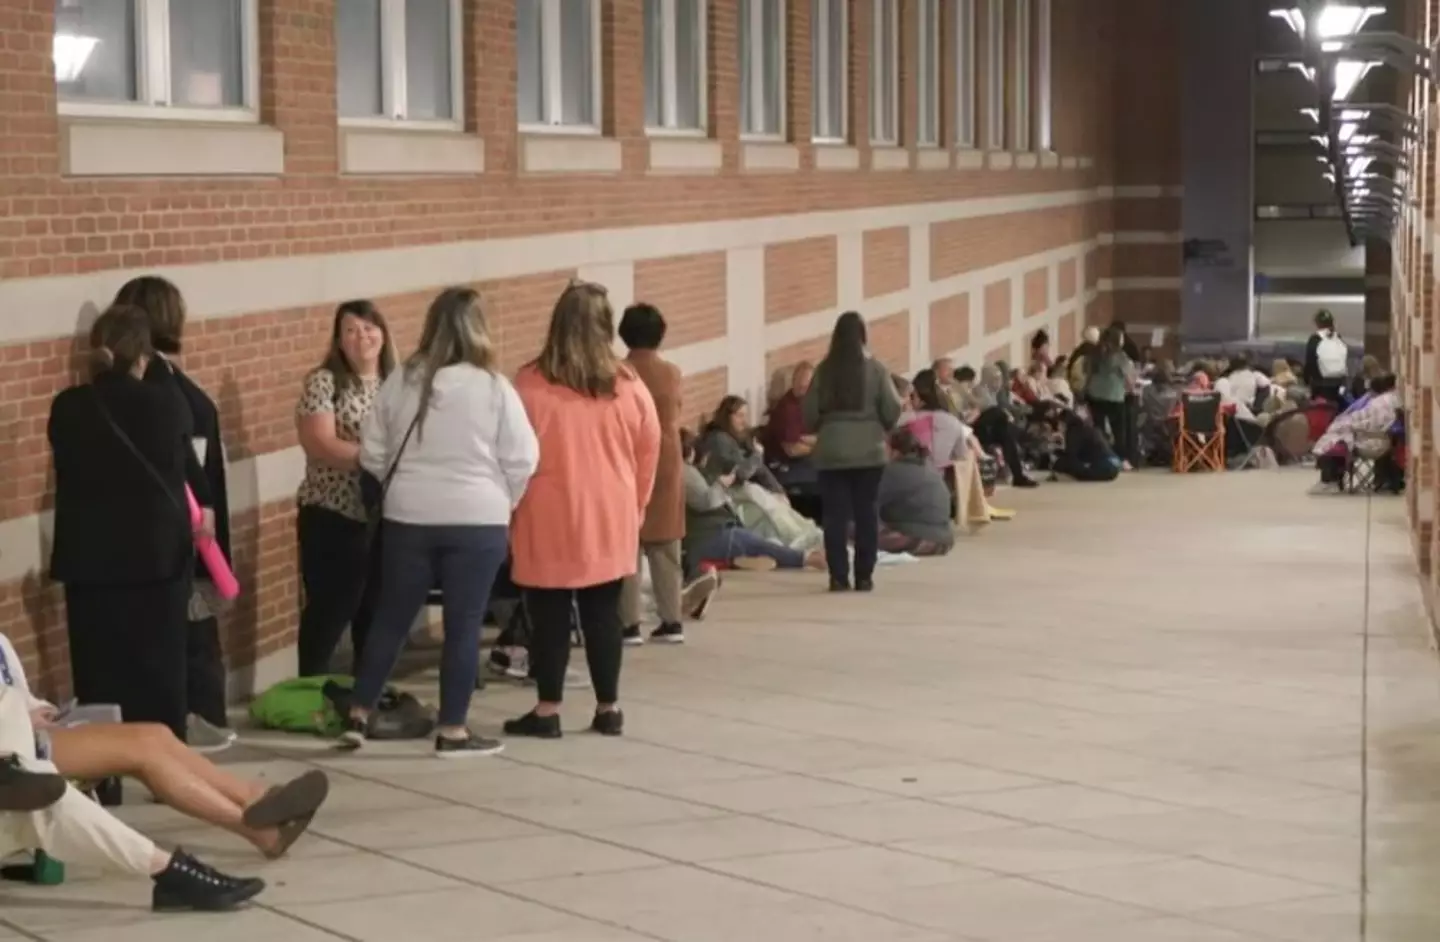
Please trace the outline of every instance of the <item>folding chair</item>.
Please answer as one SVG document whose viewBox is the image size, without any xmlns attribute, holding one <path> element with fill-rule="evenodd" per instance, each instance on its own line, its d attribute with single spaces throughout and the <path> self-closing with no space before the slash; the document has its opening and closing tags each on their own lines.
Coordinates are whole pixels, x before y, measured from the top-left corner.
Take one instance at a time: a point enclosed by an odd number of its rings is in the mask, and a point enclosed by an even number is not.
<svg viewBox="0 0 1440 942">
<path fill-rule="evenodd" d="M 1177 436 L 1173 453 L 1172 471 L 1185 474 L 1197 468 L 1214 471 L 1226 471 L 1225 429 L 1220 394 L 1212 393 L 1186 394 L 1181 396 Z"/>
<path fill-rule="evenodd" d="M 1353 446 L 1348 449 L 1345 469 L 1341 483 L 1342 491 L 1361 494 L 1375 492 L 1377 483 L 1376 462 L 1391 450 L 1393 443 L 1391 432 L 1387 430 L 1379 433 L 1358 433 Z"/>
</svg>

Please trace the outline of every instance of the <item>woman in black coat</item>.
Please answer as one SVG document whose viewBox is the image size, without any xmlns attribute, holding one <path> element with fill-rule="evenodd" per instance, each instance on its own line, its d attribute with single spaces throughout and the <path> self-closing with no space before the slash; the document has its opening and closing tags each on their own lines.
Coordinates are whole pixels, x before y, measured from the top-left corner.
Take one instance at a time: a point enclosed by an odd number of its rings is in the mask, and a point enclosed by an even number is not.
<svg viewBox="0 0 1440 942">
<path fill-rule="evenodd" d="M 158 276 L 141 276 L 126 283 L 117 294 L 115 303 L 143 309 L 148 318 L 155 352 L 145 372 L 144 381 L 171 392 L 183 408 L 190 446 L 187 450 L 186 480 L 212 527 L 217 542 L 227 559 L 231 559 L 226 463 L 220 430 L 218 409 L 212 398 L 167 357 L 179 354 L 186 317 L 185 303 L 176 285 Z M 186 687 L 189 711 L 203 723 L 192 723 L 187 742 L 202 749 L 224 748 L 235 741 L 235 734 L 228 729 L 226 675 L 217 616 L 219 600 L 207 570 L 197 559 L 193 567 L 195 584 L 189 602 L 190 629 L 187 635 Z"/>
<path fill-rule="evenodd" d="M 169 390 L 142 379 L 154 355 L 147 316 L 137 308 L 114 306 L 97 319 L 91 334 L 92 382 L 64 389 L 52 402 L 47 432 L 54 460 L 55 517 L 50 576 L 64 585 L 74 694 L 81 702 L 119 704 L 125 721 L 162 723 L 183 738 L 189 713 L 186 677 L 189 607 L 194 559 L 193 538 L 185 497 L 189 420 L 178 398 Z"/>
</svg>

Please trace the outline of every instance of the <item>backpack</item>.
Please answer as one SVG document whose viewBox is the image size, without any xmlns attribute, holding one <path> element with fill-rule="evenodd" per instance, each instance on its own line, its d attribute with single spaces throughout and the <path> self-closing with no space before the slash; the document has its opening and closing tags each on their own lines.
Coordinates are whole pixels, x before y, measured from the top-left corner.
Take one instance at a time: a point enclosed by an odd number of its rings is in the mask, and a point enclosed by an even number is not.
<svg viewBox="0 0 1440 942">
<path fill-rule="evenodd" d="M 348 713 L 354 680 L 347 676 L 318 676 L 298 678 L 280 682 L 259 695 L 250 706 L 251 719 L 262 728 L 324 736 L 336 736 L 343 728 L 342 718 Z M 370 717 L 366 735 L 373 740 L 425 739 L 435 731 L 436 719 L 433 712 L 412 695 L 387 686 Z"/>
<path fill-rule="evenodd" d="M 1322 337 L 1316 349 L 1317 366 L 1322 377 L 1326 379 L 1340 379 L 1346 377 L 1348 370 L 1348 347 L 1334 332 Z"/>
</svg>

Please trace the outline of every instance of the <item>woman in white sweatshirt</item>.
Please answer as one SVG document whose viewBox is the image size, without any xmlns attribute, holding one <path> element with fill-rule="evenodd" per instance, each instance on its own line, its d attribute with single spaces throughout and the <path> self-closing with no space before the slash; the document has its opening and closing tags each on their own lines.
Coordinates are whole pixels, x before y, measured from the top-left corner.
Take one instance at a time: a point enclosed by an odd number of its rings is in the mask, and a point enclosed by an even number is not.
<svg viewBox="0 0 1440 942">
<path fill-rule="evenodd" d="M 443 594 L 444 639 L 441 664 L 439 727 L 435 747 L 437 757 L 452 758 L 492 754 L 503 748 L 498 741 L 473 735 L 466 722 L 478 675 L 480 633 L 494 579 L 508 555 L 508 522 L 539 462 L 539 444 L 518 394 L 499 369 L 477 291 L 450 287 L 430 305 L 418 350 L 384 381 L 362 428 L 360 466 L 379 481 L 382 504 L 381 577 L 374 618 L 356 679 L 352 711 L 340 745 L 354 749 L 363 744 L 368 721 L 430 590 L 438 586 Z"/>
</svg>

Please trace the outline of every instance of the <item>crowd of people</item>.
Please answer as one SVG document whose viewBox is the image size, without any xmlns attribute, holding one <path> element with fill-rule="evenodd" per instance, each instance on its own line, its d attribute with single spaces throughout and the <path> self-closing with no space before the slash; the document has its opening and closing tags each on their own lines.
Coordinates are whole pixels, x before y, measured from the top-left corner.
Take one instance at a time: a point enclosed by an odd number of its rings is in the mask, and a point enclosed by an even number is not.
<svg viewBox="0 0 1440 942">
<path fill-rule="evenodd" d="M 576 279 L 556 299 L 542 349 L 510 378 L 502 372 L 481 297 L 469 287 L 443 290 L 429 307 L 416 349 L 399 357 L 383 313 L 369 300 L 348 301 L 335 310 L 328 348 L 302 382 L 295 427 L 307 462 L 295 519 L 303 600 L 297 636 L 297 676 L 328 677 L 348 634 L 353 682 L 339 720 L 337 748 L 359 750 L 375 733 L 375 714 L 420 612 L 439 598 L 444 631 L 433 752 L 443 760 L 492 755 L 504 744 L 469 728 L 470 702 L 486 671 L 536 687 L 534 708 L 502 724 L 505 736 L 559 740 L 565 689 L 590 687 L 596 704 L 588 730 L 612 737 L 624 732 L 619 686 L 624 645 L 683 642 L 686 622 L 705 617 L 727 570 L 825 571 L 830 592 L 873 592 L 877 567 L 889 559 L 945 555 L 961 532 L 1014 515 L 989 503 L 997 483 L 1036 488 L 1038 475 L 1100 483 L 1167 457 L 1187 395 L 1218 396 L 1247 458 L 1312 397 L 1339 404 L 1314 448 L 1328 482 L 1357 442 L 1401 417 L 1394 379 L 1368 360 L 1360 377 L 1335 381 L 1333 323 L 1323 314 L 1300 377 L 1282 360 L 1267 374 L 1241 358 L 1177 369 L 1134 343 L 1122 324 L 1087 329 L 1075 350 L 1056 357 L 1046 331 L 1034 334 L 1026 367 L 955 365 L 944 357 L 907 380 L 870 351 L 864 318 L 852 311 L 837 318 L 824 358 L 778 371 L 760 419 L 742 396 L 726 395 L 694 429 L 686 427 L 680 370 L 663 356 L 666 319 L 652 304 L 631 304 L 617 323 L 605 287 Z M 215 585 L 194 550 L 199 537 L 229 552 L 228 505 L 218 408 L 173 359 L 182 350 L 185 302 L 170 282 L 150 276 L 128 283 L 91 329 L 90 376 L 55 397 L 49 423 L 56 489 L 52 576 L 65 586 L 74 694 L 80 705 L 110 704 L 123 722 L 65 723 L 67 712 L 33 695 L 7 641 L 0 648 L 0 857 L 26 847 L 153 878 L 156 909 L 230 909 L 262 892 L 263 881 L 224 875 L 180 850 L 163 853 L 70 785 L 128 775 L 172 807 L 241 835 L 268 857 L 282 856 L 304 833 L 329 791 L 319 771 L 270 790 L 219 771 L 201 753 L 230 744 Z M 503 629 L 487 657 L 482 654 L 482 626 L 490 620 Z M 575 638 L 581 640 L 588 678 L 568 667 Z"/>
</svg>

